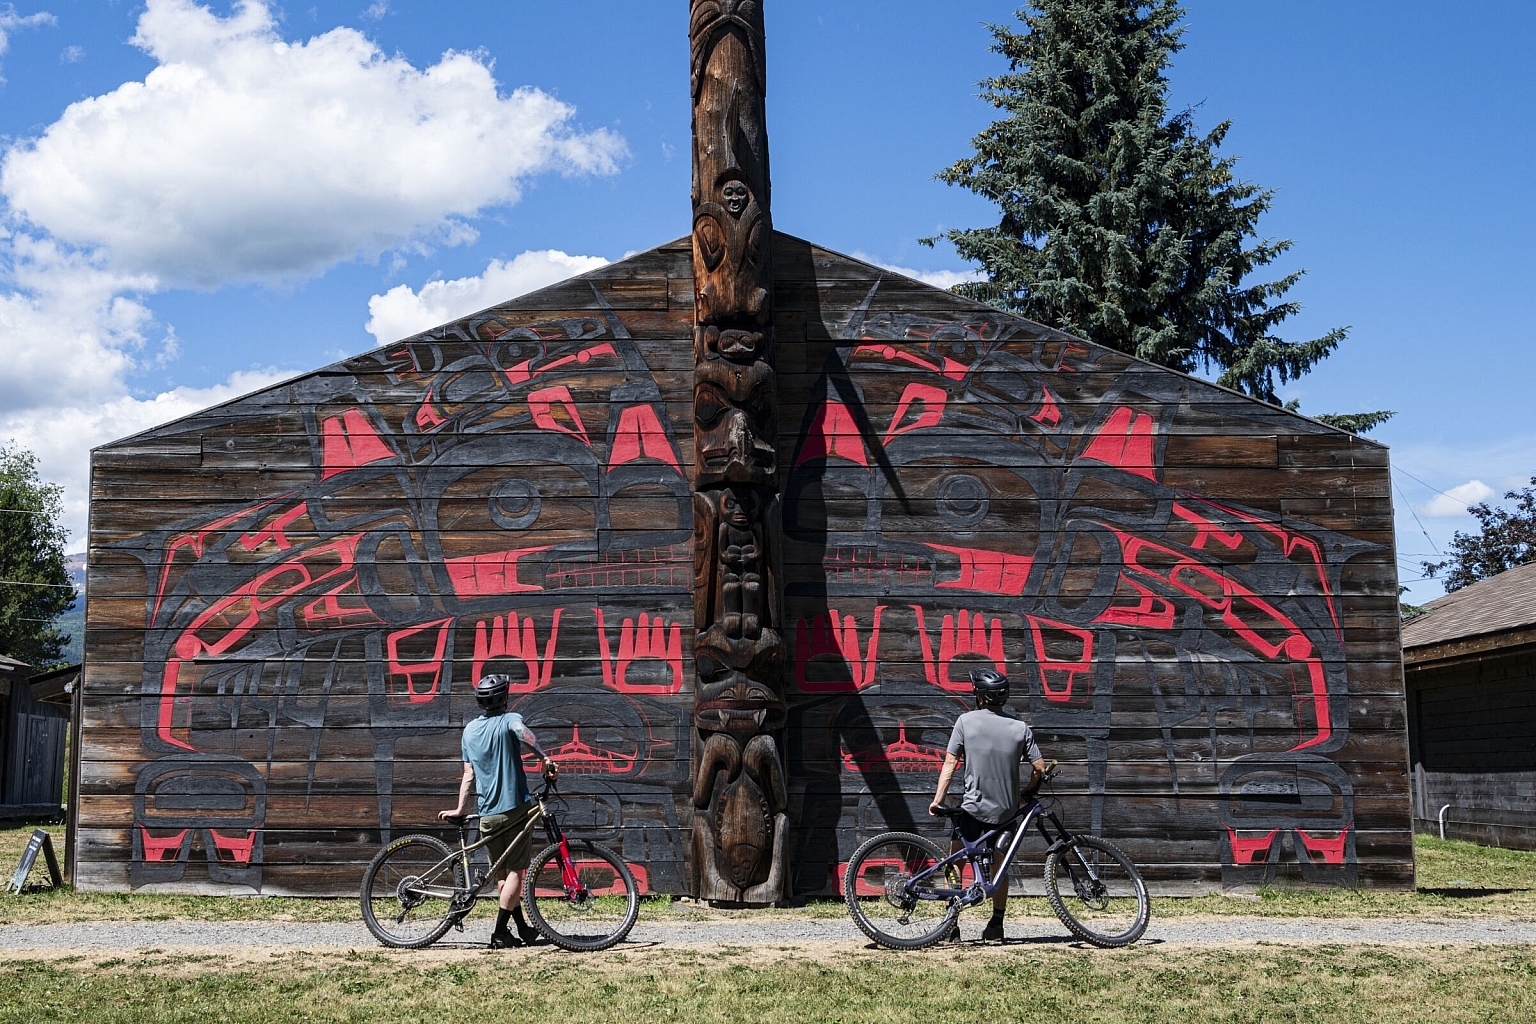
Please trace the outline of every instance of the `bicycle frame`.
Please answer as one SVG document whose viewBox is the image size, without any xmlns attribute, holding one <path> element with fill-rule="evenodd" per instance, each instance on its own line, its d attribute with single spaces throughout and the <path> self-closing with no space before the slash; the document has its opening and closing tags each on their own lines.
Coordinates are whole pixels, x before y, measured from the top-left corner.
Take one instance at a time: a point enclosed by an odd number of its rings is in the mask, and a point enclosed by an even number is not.
<svg viewBox="0 0 1536 1024">
<path fill-rule="evenodd" d="M 523 828 L 497 859 L 490 866 L 483 878 L 466 889 L 455 889 L 450 892 L 427 887 L 414 890 L 424 896 L 435 896 L 471 906 L 494 880 L 498 870 L 514 848 L 539 825 L 543 825 L 549 842 L 560 846 L 562 885 L 568 898 L 580 898 L 587 895 L 574 866 L 566 838 L 544 802 L 549 793 L 545 790 L 534 799 L 535 806 Z M 461 861 L 466 879 L 471 879 L 471 854 L 487 845 L 489 837 L 485 836 L 472 843 L 467 843 L 468 819 L 464 819 L 457 826 L 459 837 L 458 847 L 447 857 L 432 865 L 424 874 L 430 874 L 445 866 L 457 857 Z"/>
<path fill-rule="evenodd" d="M 969 902 L 978 902 L 993 895 L 1001 885 L 1030 826 L 1034 825 L 1048 845 L 1048 853 L 1072 841 L 1074 835 L 1068 831 L 1054 812 L 1046 810 L 1037 798 L 1032 797 L 1014 815 L 972 842 L 966 840 L 956 832 L 954 838 L 961 844 L 961 848 L 929 868 L 908 879 L 905 885 L 906 895 L 921 899 L 936 900 L 965 899 Z M 977 881 L 962 888 L 926 888 L 914 891 L 917 883 L 962 862 L 970 863 Z M 987 878 L 981 862 L 990 840 L 1013 826 L 1018 825 L 1006 852 L 994 860 L 995 872 L 992 878 Z M 1085 865 L 1092 876 L 1092 865 Z"/>
</svg>

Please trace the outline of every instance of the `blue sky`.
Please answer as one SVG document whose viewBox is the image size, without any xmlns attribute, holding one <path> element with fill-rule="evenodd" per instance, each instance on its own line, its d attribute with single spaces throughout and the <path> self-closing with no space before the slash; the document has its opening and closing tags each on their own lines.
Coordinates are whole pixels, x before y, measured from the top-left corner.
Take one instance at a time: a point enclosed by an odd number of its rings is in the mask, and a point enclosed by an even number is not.
<svg viewBox="0 0 1536 1024">
<path fill-rule="evenodd" d="M 369 328 L 389 337 L 683 234 L 688 223 L 686 4 L 592 2 L 217 4 L 21 0 L 0 4 L 0 344 L 11 371 L 0 384 L 0 431 L 39 450 L 47 475 L 66 484 L 74 547 L 82 545 L 87 450 L 93 445 L 377 343 Z M 1520 485 L 1536 472 L 1529 392 L 1536 360 L 1530 305 L 1536 231 L 1536 71 L 1527 51 L 1536 33 L 1536 6 L 1520 3 L 1446 4 L 1188 1 L 1186 45 L 1170 74 L 1175 105 L 1194 105 L 1202 129 L 1228 118 L 1241 174 L 1279 193 L 1262 230 L 1297 242 L 1281 270 L 1305 266 L 1292 338 L 1350 324 L 1350 340 L 1317 371 L 1285 390 L 1310 412 L 1395 408 L 1400 415 L 1373 435 L 1392 446 L 1403 580 L 1470 521 L 1463 503 Z M 981 0 L 768 0 L 769 100 L 776 227 L 943 283 L 968 270 L 950 251 L 920 248 L 917 237 L 991 220 L 987 204 L 932 179 L 992 117 L 974 83 L 999 67 L 983 23 L 1010 20 L 1014 4 Z M 1412 584 L 1414 601 L 1438 595 L 1434 581 Z"/>
</svg>

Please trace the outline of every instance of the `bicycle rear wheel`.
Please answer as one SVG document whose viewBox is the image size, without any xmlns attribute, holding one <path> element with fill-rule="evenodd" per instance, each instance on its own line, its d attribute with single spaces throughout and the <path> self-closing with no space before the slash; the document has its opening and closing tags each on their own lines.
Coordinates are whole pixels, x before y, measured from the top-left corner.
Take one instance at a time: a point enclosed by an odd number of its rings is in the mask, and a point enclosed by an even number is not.
<svg viewBox="0 0 1536 1024">
<path fill-rule="evenodd" d="M 395 840 L 378 853 L 365 871 L 360 896 L 362 919 L 371 933 L 384 945 L 399 948 L 422 948 L 440 939 L 455 922 L 455 898 L 467 888 L 461 861 L 445 844 L 430 836 L 414 835 Z"/>
<path fill-rule="evenodd" d="M 1096 946 L 1111 948 L 1129 945 L 1142 936 L 1149 922 L 1150 902 L 1145 884 L 1131 860 L 1115 846 L 1096 836 L 1077 836 L 1048 854 L 1045 865 L 1045 890 L 1052 909 L 1067 928 L 1076 936 Z"/>
<path fill-rule="evenodd" d="M 588 840 L 567 840 L 576 886 L 568 889 L 560 844 L 550 845 L 534 857 L 524 879 L 523 900 L 531 923 L 555 945 L 573 952 L 590 952 L 609 948 L 625 939 L 638 917 L 639 889 L 629 866 L 612 851 Z"/>
<path fill-rule="evenodd" d="M 961 889 L 961 870 L 954 864 L 913 884 L 913 877 L 934 867 L 947 856 L 933 842 L 911 833 L 893 832 L 877 836 L 864 843 L 851 857 L 843 878 L 843 894 L 850 916 L 863 933 L 881 945 L 899 949 L 918 949 L 934 944 L 948 935 L 962 906 L 958 897 L 939 898 L 936 889 Z"/>
</svg>

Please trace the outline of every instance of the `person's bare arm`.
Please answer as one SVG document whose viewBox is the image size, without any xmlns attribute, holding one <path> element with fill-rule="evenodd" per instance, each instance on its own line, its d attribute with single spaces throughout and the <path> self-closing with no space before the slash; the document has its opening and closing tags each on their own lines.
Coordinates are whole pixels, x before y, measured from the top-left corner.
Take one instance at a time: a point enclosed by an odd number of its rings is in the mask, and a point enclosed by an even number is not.
<svg viewBox="0 0 1536 1024">
<path fill-rule="evenodd" d="M 513 727 L 514 731 L 521 743 L 530 748 L 539 758 L 541 762 L 541 770 L 544 776 L 552 781 L 558 774 L 558 767 L 547 755 L 538 744 L 534 733 L 524 724 L 519 723 Z"/>
<path fill-rule="evenodd" d="M 946 753 L 945 761 L 941 770 L 934 797 L 930 804 L 929 813 L 933 816 L 937 816 L 937 808 L 943 803 L 960 760 L 955 753 Z"/>
<path fill-rule="evenodd" d="M 470 813 L 472 796 L 475 782 L 472 763 L 465 761 L 463 765 L 463 770 L 457 806 L 452 810 L 439 812 L 439 818 L 444 820 L 454 817 L 462 817 Z"/>
<path fill-rule="evenodd" d="M 1031 778 L 1024 790 L 1028 793 L 1033 793 L 1040 783 L 1047 769 L 1047 761 L 1043 757 L 1034 759 L 1031 764 L 1033 770 Z"/>
</svg>

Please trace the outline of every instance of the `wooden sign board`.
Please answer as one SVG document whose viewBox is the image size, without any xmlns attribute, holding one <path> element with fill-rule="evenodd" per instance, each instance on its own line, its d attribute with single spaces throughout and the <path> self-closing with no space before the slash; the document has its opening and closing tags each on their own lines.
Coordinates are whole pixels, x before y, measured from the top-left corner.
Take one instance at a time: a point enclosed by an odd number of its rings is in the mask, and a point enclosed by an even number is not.
<svg viewBox="0 0 1536 1024">
<path fill-rule="evenodd" d="M 40 850 L 44 855 L 51 886 L 55 888 L 62 887 L 63 881 L 61 872 L 50 834 L 46 830 L 36 829 L 32 835 L 23 853 L 18 866 L 7 886 L 7 892 L 22 893 Z"/>
</svg>

